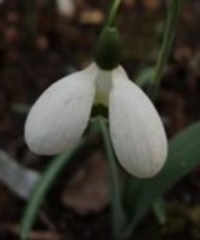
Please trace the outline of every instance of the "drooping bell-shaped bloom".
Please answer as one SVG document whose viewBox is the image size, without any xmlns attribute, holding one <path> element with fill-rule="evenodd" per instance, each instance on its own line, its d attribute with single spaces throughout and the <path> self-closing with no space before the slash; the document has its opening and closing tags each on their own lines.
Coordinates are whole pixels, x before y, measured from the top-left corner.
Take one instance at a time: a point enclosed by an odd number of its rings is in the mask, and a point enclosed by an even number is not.
<svg viewBox="0 0 200 240">
<path fill-rule="evenodd" d="M 39 98 L 33 106 L 28 116 L 25 127 L 25 138 L 29 147 L 34 153 L 48 155 L 60 153 L 75 146 L 79 142 L 82 135 L 88 124 L 93 104 L 98 103 L 106 105 L 109 111 L 109 126 L 112 143 L 116 154 L 121 165 L 131 174 L 137 177 L 144 178 L 151 177 L 158 173 L 164 164 L 167 156 L 167 140 L 163 125 L 158 113 L 150 100 L 142 90 L 130 80 L 121 65 L 111 70 L 102 70 L 94 63 L 82 71 L 80 71 L 63 78 L 50 86 Z"/>
</svg>

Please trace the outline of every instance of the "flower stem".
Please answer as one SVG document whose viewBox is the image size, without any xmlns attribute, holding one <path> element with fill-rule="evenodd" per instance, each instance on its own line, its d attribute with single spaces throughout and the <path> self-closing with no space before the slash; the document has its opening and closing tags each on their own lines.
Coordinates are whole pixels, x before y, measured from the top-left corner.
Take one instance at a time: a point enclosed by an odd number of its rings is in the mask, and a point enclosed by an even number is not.
<svg viewBox="0 0 200 240">
<path fill-rule="evenodd" d="M 126 223 L 126 217 L 122 204 L 122 194 L 121 196 L 122 190 L 122 185 L 121 176 L 119 172 L 119 169 L 117 165 L 112 146 L 111 141 L 107 127 L 106 122 L 102 117 L 98 117 L 97 120 L 102 136 L 106 153 L 109 162 L 110 176 L 110 192 L 111 196 L 112 214 L 112 222 L 113 236 L 114 240 L 121 239 L 121 234 L 124 227 Z"/>
<path fill-rule="evenodd" d="M 117 14 L 121 3 L 121 0 L 113 0 L 113 2 L 111 6 L 110 12 L 107 20 L 106 26 L 112 27 L 114 24 L 116 17 Z"/>
<path fill-rule="evenodd" d="M 168 58 L 169 55 L 172 47 L 173 41 L 175 37 L 176 30 L 178 18 L 179 17 L 181 1 L 179 0 L 171 0 L 170 5 L 168 11 L 168 15 L 166 24 L 166 28 L 163 41 L 159 55 L 155 70 L 154 81 L 153 81 L 156 86 L 156 93 L 159 89 L 161 80 Z"/>
<path fill-rule="evenodd" d="M 94 57 L 95 61 L 99 67 L 105 70 L 111 70 L 118 66 L 121 59 L 121 45 L 120 38 L 118 30 L 114 25 L 115 25 L 115 20 L 120 6 L 121 0 L 113 0 L 108 17 L 107 21 L 104 26 L 97 43 L 95 50 Z"/>
</svg>

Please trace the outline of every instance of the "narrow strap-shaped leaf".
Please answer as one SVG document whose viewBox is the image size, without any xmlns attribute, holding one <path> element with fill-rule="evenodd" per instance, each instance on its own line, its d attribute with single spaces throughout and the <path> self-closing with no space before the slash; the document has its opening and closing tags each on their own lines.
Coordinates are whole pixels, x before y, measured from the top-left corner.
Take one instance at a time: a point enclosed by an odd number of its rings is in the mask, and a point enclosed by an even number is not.
<svg viewBox="0 0 200 240">
<path fill-rule="evenodd" d="M 158 222 L 162 225 L 166 223 L 166 218 L 165 203 L 164 199 L 161 196 L 160 198 L 156 200 L 153 204 L 153 210 L 154 214 L 157 218 Z"/>
<path fill-rule="evenodd" d="M 0 151 L 0 181 L 1 181 L 11 190 L 17 194 L 20 198 L 25 199 L 29 199 L 30 196 L 36 183 L 40 177 L 40 174 L 35 171 L 28 169 L 21 165 L 7 153 L 1 150 Z"/>
<path fill-rule="evenodd" d="M 34 223 L 39 209 L 49 189 L 52 185 L 54 181 L 65 165 L 69 163 L 70 161 L 79 150 L 84 146 L 86 142 L 86 138 L 84 138 L 84 139 L 80 141 L 79 145 L 74 148 L 73 150 L 64 152 L 64 153 L 54 158 L 46 170 L 44 174 L 36 186 L 34 191 L 33 192 L 32 197 L 27 206 L 25 210 L 25 211 L 21 226 L 21 238 L 22 240 L 26 240 L 28 237 L 30 231 Z"/>
<path fill-rule="evenodd" d="M 155 69 L 154 83 L 155 83 L 157 88 L 161 87 L 160 86 L 161 79 L 170 53 L 175 36 L 176 32 L 177 24 L 179 18 L 181 6 L 182 6 L 181 0 L 170 0 L 169 6 L 168 9 L 168 15 L 166 23 L 166 26 L 164 34 L 163 41 L 158 58 Z"/>
<path fill-rule="evenodd" d="M 153 178 L 149 179 L 133 179 L 129 187 L 128 195 L 126 197 L 126 202 L 128 209 L 128 211 L 132 217 L 128 228 L 125 235 L 130 237 L 130 235 L 152 204 L 180 179 L 191 171 L 200 164 L 200 123 L 196 123 L 186 129 L 171 140 L 169 147 L 169 152 L 168 159 L 163 169 L 158 175 Z M 138 190 L 135 192 L 131 191 L 132 188 Z"/>
</svg>

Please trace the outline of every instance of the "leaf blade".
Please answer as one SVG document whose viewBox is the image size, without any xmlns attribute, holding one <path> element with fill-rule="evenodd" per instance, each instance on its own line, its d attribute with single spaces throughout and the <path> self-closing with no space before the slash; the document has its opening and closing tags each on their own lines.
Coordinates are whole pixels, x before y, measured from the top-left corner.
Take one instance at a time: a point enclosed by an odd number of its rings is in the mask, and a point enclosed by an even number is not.
<svg viewBox="0 0 200 240">
<path fill-rule="evenodd" d="M 191 170 L 200 164 L 200 122 L 199 122 L 189 127 L 174 138 L 170 141 L 169 148 L 169 152 L 168 159 L 162 171 L 158 175 L 153 178 L 149 179 L 133 179 L 131 182 L 129 187 L 137 190 L 134 195 L 135 199 L 133 211 L 131 211 L 131 215 L 134 216 L 131 220 L 126 232 L 125 235 L 129 236 L 146 213 L 148 209 L 152 206 L 153 202 L 157 200 L 160 197 L 182 177 L 189 173 Z M 133 193 L 129 188 L 129 196 L 125 196 L 129 199 Z M 130 208 L 130 203 L 126 202 L 129 206 Z"/>
<path fill-rule="evenodd" d="M 21 225 L 21 227 L 20 236 L 22 240 L 26 240 L 33 225 L 37 216 L 38 211 L 42 203 L 46 196 L 46 195 L 53 183 L 56 178 L 65 166 L 72 160 L 74 156 L 86 143 L 87 138 L 83 138 L 80 142 L 75 148 L 70 151 L 67 151 L 62 154 L 59 155 L 52 160 L 45 172 L 44 175 L 42 175 L 40 179 L 36 185 L 31 198 L 25 210 Z"/>
</svg>

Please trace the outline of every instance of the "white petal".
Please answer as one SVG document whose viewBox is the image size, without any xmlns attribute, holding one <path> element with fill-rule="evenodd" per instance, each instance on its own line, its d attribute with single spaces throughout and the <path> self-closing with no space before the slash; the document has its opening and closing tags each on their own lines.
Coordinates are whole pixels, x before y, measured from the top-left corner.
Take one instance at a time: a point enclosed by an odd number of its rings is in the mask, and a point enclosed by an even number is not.
<svg viewBox="0 0 200 240">
<path fill-rule="evenodd" d="M 109 115 L 110 121 L 110 131 L 111 137 L 115 151 L 121 165 L 131 174 L 137 177 L 142 178 L 151 177 L 158 173 L 163 166 L 167 156 L 167 149 L 168 149 L 166 136 L 164 128 L 160 118 L 155 108 L 150 100 L 142 90 L 132 82 L 128 78 L 123 68 L 119 67 L 113 71 L 113 88 L 110 95 Z"/>
<path fill-rule="evenodd" d="M 95 79 L 98 70 L 95 64 L 91 64 L 87 69 L 75 73 L 63 78 L 50 86 L 39 98 L 33 106 L 28 116 L 25 126 L 25 138 L 28 145 L 31 150 L 36 153 L 39 154 L 49 155 L 59 153 L 74 146 L 78 142 L 86 127 L 88 122 L 95 94 Z"/>
</svg>

